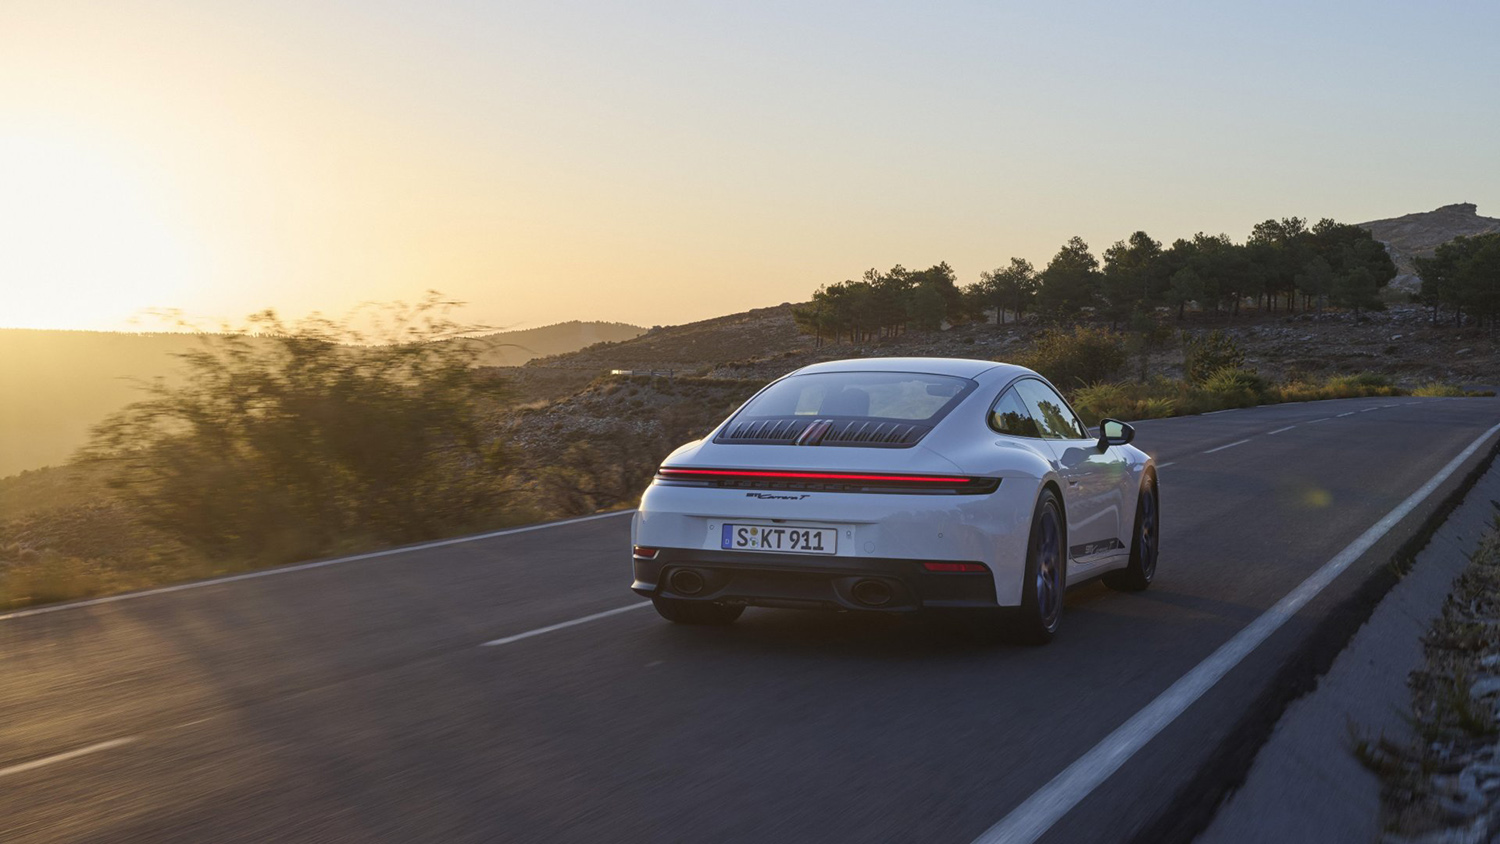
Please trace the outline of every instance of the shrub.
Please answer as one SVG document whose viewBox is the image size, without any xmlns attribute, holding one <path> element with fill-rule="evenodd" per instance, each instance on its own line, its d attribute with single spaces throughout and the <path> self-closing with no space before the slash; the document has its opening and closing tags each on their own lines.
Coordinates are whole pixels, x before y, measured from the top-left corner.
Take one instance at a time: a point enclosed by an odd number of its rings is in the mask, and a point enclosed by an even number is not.
<svg viewBox="0 0 1500 844">
<path fill-rule="evenodd" d="M 1460 387 L 1453 385 L 1434 381 L 1419 386 L 1412 390 L 1411 395 L 1429 397 L 1461 397 L 1468 394 Z"/>
<path fill-rule="evenodd" d="M 1319 383 L 1300 381 L 1288 382 L 1275 390 L 1279 401 L 1307 401 L 1361 397 L 1402 395 L 1403 391 L 1391 384 L 1388 377 L 1372 373 L 1361 373 L 1353 375 L 1333 375 Z"/>
<path fill-rule="evenodd" d="M 1328 378 L 1326 383 L 1329 388 L 1334 390 L 1346 389 L 1381 388 L 1392 386 L 1392 380 L 1387 376 L 1371 372 L 1362 372 L 1357 374 L 1347 375 L 1335 375 Z"/>
<path fill-rule="evenodd" d="M 87 597 L 107 590 L 107 581 L 96 567 L 83 560 L 50 551 L 36 551 L 13 546 L 9 548 L 0 548 L 0 610 L 25 606 Z"/>
<path fill-rule="evenodd" d="M 1139 412 L 1132 418 L 1137 419 L 1164 418 L 1176 415 L 1177 402 L 1173 398 L 1159 397 L 1142 399 L 1139 404 Z"/>
<path fill-rule="evenodd" d="M 251 318 L 249 328 L 261 336 L 211 335 L 202 350 L 183 355 L 187 377 L 180 386 L 153 385 L 145 399 L 129 406 L 96 428 L 83 457 L 116 467 L 115 482 L 147 522 L 203 555 L 273 562 L 335 552 L 356 544 L 409 542 L 496 522 L 506 495 L 504 452 L 482 435 L 483 400 L 500 392 L 499 382 L 472 366 L 478 344 L 441 342 L 466 332 L 446 316 L 453 304 L 432 296 L 415 307 L 392 306 L 384 311 L 389 326 L 373 339 L 343 323 L 315 318 L 287 327 L 269 310 Z"/>
<path fill-rule="evenodd" d="M 1246 393 L 1257 397 L 1267 392 L 1267 381 L 1252 370 L 1229 366 L 1223 366 L 1211 373 L 1198 384 L 1206 392 L 1220 394 Z"/>
<path fill-rule="evenodd" d="M 1125 362 L 1124 344 L 1118 335 L 1104 328 L 1078 327 L 1070 331 L 1048 331 L 1037 338 L 1030 353 L 1021 358 L 1021 363 L 1038 372 L 1065 390 L 1111 380 L 1119 374 Z"/>
<path fill-rule="evenodd" d="M 1127 401 L 1124 386 L 1116 383 L 1098 383 L 1071 390 L 1068 397 L 1075 410 L 1086 416 L 1102 417 L 1110 415 L 1108 410 L 1122 405 Z"/>
<path fill-rule="evenodd" d="M 1213 409 L 1253 406 L 1265 402 L 1268 398 L 1269 386 L 1263 378 L 1253 371 L 1231 366 L 1223 366 L 1207 375 L 1197 387 L 1200 392 L 1205 395 Z"/>
<path fill-rule="evenodd" d="M 1129 420 L 1169 417 L 1177 414 L 1182 384 L 1162 378 L 1146 383 L 1099 383 L 1078 388 L 1070 393 L 1069 401 L 1089 425 L 1096 425 L 1099 420 L 1108 417 Z"/>
<path fill-rule="evenodd" d="M 1215 373 L 1225 368 L 1242 369 L 1244 362 L 1244 353 L 1233 338 L 1216 329 L 1199 337 L 1185 336 L 1185 353 L 1184 370 L 1188 380 L 1196 384 L 1201 383 Z"/>
<path fill-rule="evenodd" d="M 1320 383 L 1296 381 L 1276 386 L 1252 370 L 1222 366 L 1198 384 L 1159 376 L 1142 383 L 1097 383 L 1072 389 L 1068 394 L 1071 403 L 1089 425 L 1105 417 L 1133 420 L 1195 414 L 1258 404 L 1367 396 L 1401 395 L 1402 391 L 1382 376 L 1367 374 L 1335 376 Z"/>
</svg>

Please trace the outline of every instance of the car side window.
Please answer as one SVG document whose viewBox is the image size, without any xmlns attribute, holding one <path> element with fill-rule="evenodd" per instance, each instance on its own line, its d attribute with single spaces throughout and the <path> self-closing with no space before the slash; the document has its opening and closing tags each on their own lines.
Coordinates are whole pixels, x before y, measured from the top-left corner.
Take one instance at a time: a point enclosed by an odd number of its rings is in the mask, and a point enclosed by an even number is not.
<svg viewBox="0 0 1500 844">
<path fill-rule="evenodd" d="M 1040 428 L 1042 437 L 1052 439 L 1089 439 L 1085 428 L 1065 402 L 1055 391 L 1039 380 L 1026 379 L 1017 383 L 1014 389 L 1020 393 Z"/>
<path fill-rule="evenodd" d="M 990 419 L 991 427 L 1002 434 L 1024 437 L 1040 438 L 1042 434 L 1033 416 L 1014 388 L 1007 390 L 996 403 L 991 412 Z"/>
</svg>

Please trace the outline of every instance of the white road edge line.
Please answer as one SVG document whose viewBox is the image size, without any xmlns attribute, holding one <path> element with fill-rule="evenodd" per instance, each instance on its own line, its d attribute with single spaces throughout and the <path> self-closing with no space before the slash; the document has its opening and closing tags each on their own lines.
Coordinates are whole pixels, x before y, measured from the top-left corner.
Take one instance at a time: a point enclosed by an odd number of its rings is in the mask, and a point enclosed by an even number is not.
<svg viewBox="0 0 1500 844">
<path fill-rule="evenodd" d="M 1267 435 L 1273 435 L 1281 433 L 1292 429 L 1298 426 L 1294 424 L 1273 431 L 1267 432 Z"/>
<path fill-rule="evenodd" d="M 103 742 L 63 753 L 0 769 L 0 777 L 27 772 L 41 767 L 128 744 L 136 740 L 133 736 Z"/>
<path fill-rule="evenodd" d="M 1249 439 L 1246 439 L 1238 441 L 1222 446 L 1202 452 L 1200 454 L 1210 454 L 1230 448 L 1249 442 Z"/>
<path fill-rule="evenodd" d="M 94 606 L 258 578 L 314 569 L 347 563 L 460 544 L 631 514 L 635 510 L 621 510 L 576 518 L 435 541 L 416 545 L 359 554 L 327 560 L 282 566 L 211 579 L 191 582 L 98 598 L 51 605 L 0 614 L 0 621 Z"/>
<path fill-rule="evenodd" d="M 587 623 L 592 621 L 653 605 L 650 601 L 642 601 L 637 603 L 600 612 L 570 620 L 527 631 L 510 636 L 481 643 L 481 647 L 497 646 L 507 644 L 559 630 Z"/>
<path fill-rule="evenodd" d="M 1480 436 L 1423 485 L 1270 608 L 1109 735 L 1075 761 L 979 837 L 974 844 L 1032 844 L 1094 790 L 1319 593 L 1442 484 L 1500 428 L 1499 423 Z"/>
</svg>

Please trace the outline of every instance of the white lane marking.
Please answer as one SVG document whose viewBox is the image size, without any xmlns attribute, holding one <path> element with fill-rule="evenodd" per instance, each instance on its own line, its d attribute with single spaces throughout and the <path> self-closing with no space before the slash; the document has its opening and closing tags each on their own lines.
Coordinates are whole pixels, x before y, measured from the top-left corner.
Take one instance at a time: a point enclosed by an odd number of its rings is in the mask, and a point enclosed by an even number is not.
<svg viewBox="0 0 1500 844">
<path fill-rule="evenodd" d="M 1355 411 L 1351 411 L 1345 413 L 1337 414 L 1336 417 L 1341 418 L 1354 415 Z"/>
<path fill-rule="evenodd" d="M 1213 415 L 1232 412 L 1241 408 L 1230 408 L 1217 411 L 1207 412 L 1201 415 Z"/>
<path fill-rule="evenodd" d="M 50 605 L 0 614 L 0 621 L 87 607 L 265 577 L 320 568 L 335 565 L 472 542 L 585 522 L 633 513 L 635 510 L 622 510 L 559 521 L 502 530 L 403 547 L 359 554 L 333 559 L 278 567 L 222 577 L 73 602 Z"/>
<path fill-rule="evenodd" d="M 1240 445 L 1240 444 L 1244 444 L 1250 441 L 1249 439 L 1245 439 L 1202 452 L 1200 454 L 1210 454 Z"/>
<path fill-rule="evenodd" d="M 1382 408 L 1378 406 L 1364 409 L 1360 411 L 1360 413 L 1376 411 Z"/>
<path fill-rule="evenodd" d="M 1273 431 L 1267 432 L 1267 435 L 1273 435 L 1281 433 L 1292 429 L 1298 426 L 1294 424 Z"/>
<path fill-rule="evenodd" d="M 1032 844 L 1188 708 L 1195 701 L 1318 594 L 1443 483 L 1500 428 L 1498 423 L 1479 437 L 1423 485 L 1251 623 L 1147 705 L 975 840 L 977 844 Z"/>
<path fill-rule="evenodd" d="M 495 646 L 507 644 L 558 630 L 575 626 L 618 614 L 646 607 L 653 606 L 649 600 L 550 625 L 502 638 L 482 643 L 481 647 Z"/>
<path fill-rule="evenodd" d="M 63 753 L 0 769 L 0 777 L 22 773 L 48 765 L 121 746 L 135 741 L 135 737 L 127 737 L 103 742 Z"/>
<path fill-rule="evenodd" d="M 1314 424 L 1325 421 L 1329 421 L 1335 417 L 1324 417 L 1318 419 L 1310 420 L 1301 424 Z"/>
<path fill-rule="evenodd" d="M 1157 469 L 1166 467 L 1172 465 L 1174 465 L 1176 461 L 1167 461 L 1169 462 L 1155 464 Z"/>
</svg>

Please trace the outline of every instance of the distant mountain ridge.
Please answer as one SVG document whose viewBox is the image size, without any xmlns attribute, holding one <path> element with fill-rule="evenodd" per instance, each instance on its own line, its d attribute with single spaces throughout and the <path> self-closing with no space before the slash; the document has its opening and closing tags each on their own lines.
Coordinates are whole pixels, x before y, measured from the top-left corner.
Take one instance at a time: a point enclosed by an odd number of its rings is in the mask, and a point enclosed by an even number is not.
<svg viewBox="0 0 1500 844">
<path fill-rule="evenodd" d="M 573 352 L 601 342 L 617 343 L 632 339 L 646 333 L 646 328 L 625 323 L 574 320 L 535 328 L 503 331 L 477 337 L 473 340 L 487 346 L 480 354 L 479 364 L 487 366 L 519 366 L 534 358 Z"/>
<path fill-rule="evenodd" d="M 793 304 L 783 304 L 677 325 L 656 327 L 634 338 L 606 347 L 581 349 L 532 361 L 527 368 L 558 368 L 602 371 L 614 368 L 643 368 L 673 370 L 695 370 L 708 365 L 779 353 L 811 345 L 814 339 L 799 332 L 793 317 Z"/>
<path fill-rule="evenodd" d="M 1430 257 L 1438 246 L 1458 236 L 1474 236 L 1500 232 L 1500 219 L 1477 215 L 1477 206 L 1472 203 L 1458 203 L 1440 207 L 1434 210 L 1356 224 L 1369 231 L 1378 240 L 1385 243 L 1402 276 L 1415 277 L 1414 257 Z"/>
</svg>

